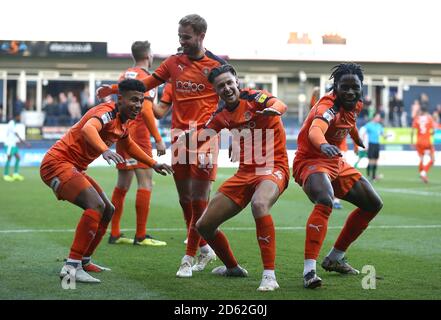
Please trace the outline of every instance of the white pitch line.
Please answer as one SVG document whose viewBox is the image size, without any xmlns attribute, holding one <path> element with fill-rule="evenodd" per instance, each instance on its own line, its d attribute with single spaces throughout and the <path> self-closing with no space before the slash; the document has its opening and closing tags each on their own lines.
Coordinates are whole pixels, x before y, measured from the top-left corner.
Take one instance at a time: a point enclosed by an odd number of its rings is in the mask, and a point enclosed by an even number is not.
<svg viewBox="0 0 441 320">
<path fill-rule="evenodd" d="M 433 196 L 437 197 L 441 196 L 441 192 L 432 192 L 417 190 L 412 189 L 396 188 L 376 188 L 377 191 L 389 193 L 393 193 L 406 194 L 422 196 Z"/>
<path fill-rule="evenodd" d="M 15 230 L 0 230 L 0 234 L 19 233 L 71 233 L 75 232 L 75 229 L 17 229 Z M 382 225 L 378 226 L 369 226 L 368 229 L 436 229 L 441 228 L 441 225 Z M 228 227 L 220 229 L 227 231 L 255 231 L 255 227 Z M 186 231 L 186 228 L 149 228 L 150 231 L 162 232 L 177 231 Z M 303 226 L 299 226 L 295 227 L 276 227 L 275 230 L 286 231 L 292 231 L 303 230 L 306 228 Z M 331 226 L 327 229 L 340 229 L 344 226 Z M 121 229 L 121 231 L 134 231 L 137 229 Z"/>
</svg>

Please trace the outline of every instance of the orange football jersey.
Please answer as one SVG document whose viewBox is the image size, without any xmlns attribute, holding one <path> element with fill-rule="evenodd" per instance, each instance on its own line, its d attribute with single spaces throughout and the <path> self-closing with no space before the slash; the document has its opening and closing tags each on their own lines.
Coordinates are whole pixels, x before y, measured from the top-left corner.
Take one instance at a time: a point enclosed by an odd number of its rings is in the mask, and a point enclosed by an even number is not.
<svg viewBox="0 0 441 320">
<path fill-rule="evenodd" d="M 426 145 L 431 144 L 431 138 L 432 132 L 435 128 L 434 120 L 433 119 L 431 115 L 427 114 L 423 115 L 416 116 L 413 122 L 412 127 L 417 129 L 417 144 L 424 144 Z"/>
<path fill-rule="evenodd" d="M 360 100 L 353 111 L 345 111 L 343 107 L 340 107 L 335 103 L 336 97 L 331 91 L 330 93 L 322 97 L 314 107 L 310 111 L 299 133 L 297 142 L 298 146 L 296 157 L 303 158 L 323 158 L 327 159 L 327 156 L 314 147 L 309 138 L 309 130 L 314 119 L 318 118 L 326 121 L 329 125 L 329 127 L 325 134 L 325 138 L 329 144 L 340 146 L 346 138 L 350 131 L 354 129 L 356 125 L 356 119 L 363 106 L 363 104 Z"/>
<path fill-rule="evenodd" d="M 207 79 L 208 75 L 212 69 L 226 62 L 209 51 L 206 51 L 204 56 L 198 60 L 191 60 L 186 54 L 179 54 L 173 55 L 168 58 L 154 71 L 153 76 L 157 81 L 164 82 L 169 81 L 172 87 L 173 97 L 172 124 L 171 128 L 178 128 L 182 130 L 188 130 L 190 121 L 196 122 L 199 129 L 203 126 L 217 108 L 219 99 L 212 85 Z"/>
<path fill-rule="evenodd" d="M 88 120 L 94 117 L 99 119 L 103 126 L 99 134 L 101 138 L 105 143 L 109 147 L 119 139 L 127 137 L 128 131 L 126 124 L 121 123 L 118 111 L 114 102 L 103 103 L 91 109 L 59 140 L 51 147 L 48 153 L 59 159 L 65 160 L 73 164 L 80 170 L 86 170 L 89 164 L 101 155 L 101 151 L 94 150 L 92 146 L 88 144 L 82 134 L 81 130 Z"/>
<path fill-rule="evenodd" d="M 254 171 L 259 167 L 265 168 L 272 167 L 277 167 L 285 171 L 285 175 L 289 176 L 288 158 L 286 148 L 286 136 L 282 121 L 279 116 L 265 116 L 255 112 L 265 109 L 269 100 L 276 98 L 266 91 L 243 89 L 240 93 L 240 101 L 237 107 L 233 110 L 229 110 L 226 106 L 212 115 L 206 126 L 207 129 L 212 129 L 218 132 L 224 128 L 228 128 L 232 132 L 237 129 L 236 133 L 241 137 L 240 142 L 240 163 L 239 170 L 244 171 Z"/>
</svg>

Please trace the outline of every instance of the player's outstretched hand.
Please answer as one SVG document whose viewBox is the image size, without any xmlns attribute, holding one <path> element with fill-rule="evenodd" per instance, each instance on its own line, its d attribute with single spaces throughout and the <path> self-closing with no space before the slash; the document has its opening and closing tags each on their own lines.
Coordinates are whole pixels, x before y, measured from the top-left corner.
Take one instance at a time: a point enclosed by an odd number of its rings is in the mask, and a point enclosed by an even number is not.
<svg viewBox="0 0 441 320">
<path fill-rule="evenodd" d="M 165 176 L 168 174 L 173 174 L 174 172 L 171 166 L 170 166 L 166 164 L 160 163 L 156 163 L 152 168 L 158 173 L 164 176 Z"/>
<path fill-rule="evenodd" d="M 257 110 L 256 113 L 261 114 L 265 116 L 280 116 L 281 114 L 280 112 L 275 109 L 269 107 L 262 110 Z"/>
<path fill-rule="evenodd" d="M 110 165 L 112 160 L 115 164 L 121 163 L 124 163 L 125 161 L 123 157 L 117 153 L 112 151 L 108 149 L 102 155 L 103 157 L 108 163 Z"/>
<path fill-rule="evenodd" d="M 96 90 L 96 95 L 98 98 L 99 99 L 103 99 L 108 96 L 112 94 L 112 87 L 110 85 L 104 84 Z"/>
<path fill-rule="evenodd" d="M 162 141 L 156 143 L 157 155 L 160 156 L 165 155 L 166 153 L 166 146 L 164 142 L 164 141 L 160 140 Z"/>
<path fill-rule="evenodd" d="M 341 152 L 338 147 L 335 146 L 330 144 L 324 143 L 320 145 L 320 149 L 322 153 L 326 155 L 330 158 L 334 157 L 335 156 L 342 156 Z"/>
</svg>

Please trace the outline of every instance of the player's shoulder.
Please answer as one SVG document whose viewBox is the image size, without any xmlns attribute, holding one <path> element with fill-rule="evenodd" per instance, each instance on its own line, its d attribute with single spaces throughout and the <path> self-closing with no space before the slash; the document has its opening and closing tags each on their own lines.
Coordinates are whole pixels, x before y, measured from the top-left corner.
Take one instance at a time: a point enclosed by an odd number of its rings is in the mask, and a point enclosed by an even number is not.
<svg viewBox="0 0 441 320">
<path fill-rule="evenodd" d="M 338 113 L 340 109 L 338 105 L 336 103 L 336 97 L 333 93 L 329 93 L 324 96 L 320 98 L 316 105 L 312 108 L 314 109 L 315 117 L 324 118 L 328 123 L 334 119 Z"/>
<path fill-rule="evenodd" d="M 131 67 L 127 69 L 120 75 L 119 81 L 122 81 L 126 79 L 142 79 L 151 74 L 150 73 L 148 70 L 140 67 Z"/>
<path fill-rule="evenodd" d="M 212 53 L 211 51 L 207 50 L 206 49 L 205 55 L 206 57 L 214 62 L 219 63 L 217 64 L 222 65 L 227 64 L 227 62 L 222 58 Z"/>
<path fill-rule="evenodd" d="M 116 106 L 115 102 L 111 101 L 112 102 L 108 102 L 102 103 L 92 108 L 88 111 L 89 115 L 90 118 L 95 117 L 99 119 L 103 124 L 103 125 L 108 123 L 113 120 L 116 119 L 118 110 Z"/>
<path fill-rule="evenodd" d="M 250 102 L 264 103 L 265 102 L 270 98 L 272 97 L 271 93 L 265 90 L 257 90 L 249 88 L 245 88 L 240 90 L 240 93 L 239 98 L 243 100 L 246 100 Z"/>
</svg>

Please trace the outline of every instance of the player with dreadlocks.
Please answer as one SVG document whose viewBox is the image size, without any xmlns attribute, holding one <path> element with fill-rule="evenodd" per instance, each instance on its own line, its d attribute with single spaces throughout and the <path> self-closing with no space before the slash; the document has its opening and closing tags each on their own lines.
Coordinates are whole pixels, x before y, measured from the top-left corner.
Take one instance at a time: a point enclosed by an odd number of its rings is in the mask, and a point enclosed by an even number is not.
<svg viewBox="0 0 441 320">
<path fill-rule="evenodd" d="M 367 227 L 369 223 L 381 209 L 383 204 L 381 199 L 367 179 L 345 161 L 337 145 L 349 134 L 360 147 L 364 147 L 356 128 L 356 118 L 363 106 L 361 99 L 363 82 L 363 72 L 360 65 L 353 63 L 341 63 L 333 68 L 330 78 L 334 80 L 332 90 L 320 99 L 310 112 L 302 127 L 298 137 L 298 147 L 293 166 L 293 177 L 313 203 L 314 207 L 307 221 L 306 230 L 304 270 L 304 288 L 315 288 L 321 286 L 322 281 L 316 274 L 316 262 L 327 231 L 328 220 L 333 208 L 333 199 L 334 195 L 339 198 L 354 204 L 357 208 L 350 214 L 333 247 L 325 258 L 321 265 L 327 271 L 333 271 L 343 274 L 358 274 L 360 272 L 346 262 L 345 253 L 347 249 L 361 234 Z"/>
</svg>

